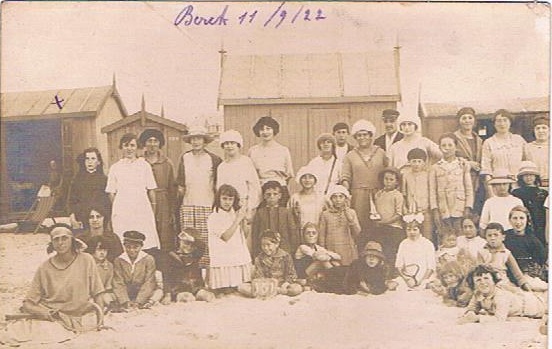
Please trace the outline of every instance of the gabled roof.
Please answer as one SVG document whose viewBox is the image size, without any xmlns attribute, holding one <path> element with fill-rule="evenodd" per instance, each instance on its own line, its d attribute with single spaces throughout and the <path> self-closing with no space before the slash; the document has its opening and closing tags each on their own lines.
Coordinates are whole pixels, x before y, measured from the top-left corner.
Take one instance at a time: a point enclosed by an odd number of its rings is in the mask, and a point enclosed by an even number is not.
<svg viewBox="0 0 552 349">
<path fill-rule="evenodd" d="M 103 107 L 109 97 L 112 96 L 116 101 L 123 116 L 128 114 L 114 84 L 108 86 L 53 90 L 37 91 L 11 92 L 2 93 L 0 104 L 0 116 L 4 121 L 42 119 L 68 117 L 85 117 L 96 116 Z M 61 109 L 55 104 L 55 96 L 58 96 L 58 100 L 63 100 Z"/>
<path fill-rule="evenodd" d="M 140 121 L 143 115 L 144 120 L 148 120 L 173 128 L 182 132 L 187 132 L 188 129 L 186 125 L 180 123 L 145 111 L 139 111 L 102 128 L 101 131 L 103 133 L 109 133 L 115 130 L 130 124 L 136 121 Z"/>
<path fill-rule="evenodd" d="M 473 107 L 478 115 L 490 115 L 499 109 L 505 109 L 513 113 L 525 113 L 530 112 L 534 113 L 550 111 L 550 101 L 548 97 L 534 97 L 532 98 L 521 98 L 506 100 L 479 101 L 463 102 L 452 102 L 436 103 L 428 102 L 420 103 L 419 107 L 420 117 L 428 118 L 443 117 L 456 117 L 457 111 L 463 107 Z"/>
<path fill-rule="evenodd" d="M 399 83 L 398 50 L 393 51 L 352 53 L 307 54 L 285 55 L 224 55 L 219 92 L 219 105 L 291 103 L 326 103 L 376 101 L 399 101 L 401 97 Z"/>
</svg>

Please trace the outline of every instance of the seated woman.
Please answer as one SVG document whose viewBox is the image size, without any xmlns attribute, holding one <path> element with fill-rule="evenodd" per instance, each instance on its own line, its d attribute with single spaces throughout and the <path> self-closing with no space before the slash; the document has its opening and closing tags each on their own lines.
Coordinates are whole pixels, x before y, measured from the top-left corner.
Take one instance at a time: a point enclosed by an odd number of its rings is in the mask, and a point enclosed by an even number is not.
<svg viewBox="0 0 552 349">
<path fill-rule="evenodd" d="M 10 323 L 0 335 L 0 341 L 7 343 L 35 342 L 42 343 L 58 342 L 72 338 L 75 332 L 85 330 L 84 326 L 87 322 L 83 315 L 92 312 L 96 312 L 98 325 L 103 321 L 103 296 L 104 288 L 93 257 L 86 253 L 81 252 L 84 246 L 80 241 L 74 238 L 70 226 L 63 224 L 55 224 L 50 231 L 51 242 L 48 247 L 48 252 L 55 252 L 55 254 L 42 263 L 36 272 L 30 288 L 24 300 L 21 309 L 24 313 L 13 317 L 21 320 Z"/>
<path fill-rule="evenodd" d="M 89 228 L 81 234 L 76 236 L 86 244 L 89 245 L 92 238 L 96 236 L 102 236 L 104 239 L 104 245 L 107 250 L 107 259 L 109 262 L 113 262 L 115 258 L 123 253 L 123 248 L 119 236 L 107 229 L 107 210 L 104 205 L 92 203 L 90 206 L 90 211 L 86 213 L 88 216 L 87 225 Z"/>
</svg>

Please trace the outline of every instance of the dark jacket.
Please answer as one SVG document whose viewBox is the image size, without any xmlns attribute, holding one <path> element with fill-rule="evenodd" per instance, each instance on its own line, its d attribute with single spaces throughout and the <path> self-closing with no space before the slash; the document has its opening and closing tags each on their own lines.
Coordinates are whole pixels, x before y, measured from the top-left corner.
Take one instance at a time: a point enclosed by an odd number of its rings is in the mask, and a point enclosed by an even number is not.
<svg viewBox="0 0 552 349">
<path fill-rule="evenodd" d="M 390 274 L 388 266 L 381 262 L 376 267 L 368 267 L 364 259 L 364 258 L 353 261 L 345 277 L 344 284 L 345 292 L 348 294 L 354 294 L 359 291 L 361 291 L 360 284 L 363 280 L 367 284 L 372 294 L 378 295 L 383 293 L 387 290 L 386 281 L 390 278 Z"/>
<path fill-rule="evenodd" d="M 384 134 L 379 137 L 375 139 L 374 144 L 378 146 L 384 150 L 385 151 L 387 150 L 385 144 L 385 140 L 386 134 Z M 404 136 L 402 133 L 398 132 L 393 142 L 393 144 L 404 138 Z"/>
</svg>

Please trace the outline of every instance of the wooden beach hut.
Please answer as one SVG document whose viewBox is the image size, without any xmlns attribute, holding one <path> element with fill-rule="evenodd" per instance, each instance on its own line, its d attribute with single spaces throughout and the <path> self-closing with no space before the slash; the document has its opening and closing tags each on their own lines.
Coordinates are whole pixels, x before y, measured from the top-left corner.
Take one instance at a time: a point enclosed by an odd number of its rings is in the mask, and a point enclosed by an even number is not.
<svg viewBox="0 0 552 349">
<path fill-rule="evenodd" d="M 146 111 L 145 102 L 144 98 L 142 98 L 141 110 L 135 113 L 102 128 L 101 132 L 107 135 L 107 140 L 108 148 L 107 155 L 110 165 L 120 159 L 119 139 L 126 133 L 131 132 L 139 136 L 142 131 L 148 128 L 157 129 L 163 133 L 166 143 L 163 149 L 164 154 L 177 166 L 179 157 L 185 148 L 185 144 L 182 140 L 182 136 L 187 135 L 187 126 L 178 122 L 165 118 L 163 107 L 160 116 Z"/>
<path fill-rule="evenodd" d="M 493 113 L 499 109 L 505 109 L 512 113 L 515 118 L 512 128 L 512 132 L 521 135 L 529 142 L 534 141 L 533 126 L 532 120 L 535 116 L 543 114 L 549 115 L 550 110 L 548 97 L 536 97 L 532 98 L 519 98 L 507 100 L 476 101 L 466 102 L 443 102 L 439 103 L 427 102 L 421 102 L 418 109 L 424 135 L 436 142 L 441 134 L 448 132 L 453 132 L 458 128 L 458 124 L 456 115 L 457 111 L 463 107 L 471 107 L 475 109 L 477 122 L 476 129 L 481 138 L 485 139 L 493 135 L 495 131 L 491 120 Z"/>
<path fill-rule="evenodd" d="M 331 132 L 334 124 L 338 122 L 346 122 L 350 125 L 360 118 L 372 121 L 376 126 L 380 135 L 384 130 L 380 115 L 384 109 L 396 108 L 397 102 L 401 100 L 399 70 L 399 47 L 394 50 L 381 52 L 275 55 L 262 56 L 254 55 L 228 55 L 221 50 L 221 75 L 218 104 L 223 107 L 225 129 L 235 129 L 241 132 L 244 138 L 245 151 L 257 141 L 251 128 L 259 117 L 267 115 L 274 117 L 282 126 L 277 140 L 290 148 L 295 170 L 304 165 L 317 154 L 315 142 L 318 135 L 324 132 Z"/>
<path fill-rule="evenodd" d="M 67 89 L 57 89 L 41 91 L 9 92 L 1 94 L 0 118 L 2 131 L 1 138 L 1 201 L 1 219 L 8 219 L 8 213 L 28 211 L 40 186 L 48 181 L 49 166 L 50 160 L 55 160 L 63 174 L 64 183 L 67 184 L 77 169 L 76 155 L 88 147 L 97 147 L 103 154 L 107 154 L 107 137 L 99 131 L 102 127 L 125 117 L 127 112 L 113 80 L 112 85 L 105 86 Z"/>
</svg>

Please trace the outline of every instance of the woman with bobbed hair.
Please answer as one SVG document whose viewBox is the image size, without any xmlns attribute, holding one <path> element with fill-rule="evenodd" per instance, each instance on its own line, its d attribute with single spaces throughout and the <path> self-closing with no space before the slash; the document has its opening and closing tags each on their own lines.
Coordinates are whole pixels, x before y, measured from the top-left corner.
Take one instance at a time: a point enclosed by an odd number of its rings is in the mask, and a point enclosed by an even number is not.
<svg viewBox="0 0 552 349">
<path fill-rule="evenodd" d="M 492 121 L 496 132 L 494 135 L 484 141 L 482 147 L 481 166 L 481 170 L 480 174 L 484 176 L 485 182 L 491 179 L 491 174 L 497 169 L 507 169 L 510 177 L 515 178 L 520 168 L 523 157 L 526 141 L 519 135 L 511 133 L 510 129 L 514 119 L 513 115 L 508 111 L 504 109 L 499 109 L 493 115 Z M 493 192 L 488 184 L 487 187 L 487 197 L 494 196 Z"/>
<path fill-rule="evenodd" d="M 278 181 L 282 187 L 282 198 L 280 201 L 280 206 L 285 207 L 290 197 L 288 186 L 289 180 L 294 177 L 294 172 L 290 152 L 288 148 L 275 140 L 275 136 L 280 132 L 280 125 L 275 119 L 270 116 L 262 116 L 253 127 L 254 134 L 260 139 L 260 143 L 253 146 L 249 149 L 248 155 L 253 162 L 259 178 L 261 186 L 270 181 Z"/>
<path fill-rule="evenodd" d="M 132 133 L 127 133 L 121 137 L 119 144 L 123 157 L 111 166 L 105 191 L 108 193 L 113 204 L 112 215 L 112 225 L 114 233 L 122 240 L 124 231 L 138 231 L 146 236 L 143 248 L 147 250 L 159 248 L 160 244 L 155 222 L 154 214 L 156 203 L 154 190 L 157 186 L 151 167 L 143 158 L 137 156 L 137 136 Z"/>
</svg>

